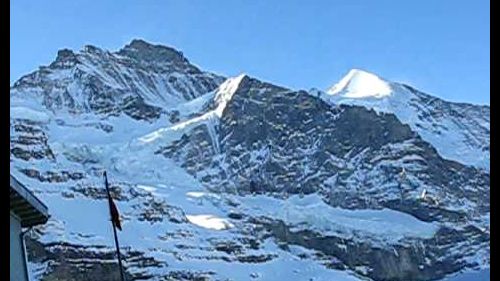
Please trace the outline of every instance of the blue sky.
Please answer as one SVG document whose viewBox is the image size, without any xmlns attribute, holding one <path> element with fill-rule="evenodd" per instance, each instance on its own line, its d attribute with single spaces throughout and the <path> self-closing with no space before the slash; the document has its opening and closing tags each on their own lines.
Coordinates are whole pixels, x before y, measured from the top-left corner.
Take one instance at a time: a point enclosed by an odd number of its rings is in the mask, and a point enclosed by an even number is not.
<svg viewBox="0 0 500 281">
<path fill-rule="evenodd" d="M 365 69 L 389 80 L 405 82 L 421 90 L 448 100 L 490 104 L 490 5 L 488 0 L 423 0 L 415 1 L 385 0 L 287 0 L 174 0 L 119 0 L 113 1 L 53 0 L 47 1 L 11 0 L 10 54 L 11 82 L 43 65 L 49 64 L 56 56 L 57 50 L 64 47 L 79 50 L 87 43 L 115 51 L 136 37 L 182 50 L 190 61 L 204 69 L 232 77 L 244 72 L 254 77 L 296 89 L 327 88 L 336 82 L 352 68 Z"/>
</svg>

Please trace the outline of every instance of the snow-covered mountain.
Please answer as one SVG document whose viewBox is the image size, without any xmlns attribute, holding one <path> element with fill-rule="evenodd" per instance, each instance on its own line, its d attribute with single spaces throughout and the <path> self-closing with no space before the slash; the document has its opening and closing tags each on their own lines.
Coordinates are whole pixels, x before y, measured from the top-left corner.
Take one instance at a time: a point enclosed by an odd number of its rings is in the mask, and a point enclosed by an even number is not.
<svg viewBox="0 0 500 281">
<path fill-rule="evenodd" d="M 203 93 L 213 90 L 222 82 L 224 78 L 214 74 L 201 71 L 187 60 L 181 52 L 165 46 L 149 44 L 141 40 L 134 40 L 118 52 L 109 52 L 93 46 L 87 46 L 78 53 L 65 49 L 59 51 L 56 60 L 48 66 L 43 66 L 37 71 L 23 77 L 17 81 L 11 89 L 11 100 L 15 103 L 18 99 L 22 101 L 29 97 L 36 104 L 53 111 L 75 113 L 94 113 L 100 116 L 117 116 L 123 113 L 133 118 L 152 120 L 157 119 L 162 112 L 179 104 L 192 99 Z"/>
<path fill-rule="evenodd" d="M 472 165 L 489 171 L 490 161 L 490 107 L 461 103 L 448 102 L 421 92 L 405 84 L 386 81 L 373 74 L 357 69 L 353 69 L 336 84 L 326 91 L 327 100 L 336 104 L 347 104 L 358 105 L 373 109 L 379 112 L 393 113 L 404 123 L 410 125 L 413 130 L 419 133 L 422 138 L 433 145 L 444 158 L 457 161 L 467 165 Z"/>
<path fill-rule="evenodd" d="M 115 280 L 118 276 L 101 171 L 107 170 L 123 223 L 120 235 L 128 280 L 436 280 L 457 272 L 489 268 L 489 107 L 449 103 L 419 92 L 405 85 L 385 81 L 372 74 L 354 69 L 328 92 L 291 90 L 244 75 L 228 78 L 200 70 L 172 48 L 135 40 L 119 51 L 112 52 L 89 46 L 78 52 L 62 49 L 53 63 L 19 79 L 11 88 L 11 172 L 47 203 L 51 216 L 49 222 L 32 233 L 28 246 L 31 274 L 39 280 Z M 453 153 L 453 148 L 472 152 Z"/>
</svg>

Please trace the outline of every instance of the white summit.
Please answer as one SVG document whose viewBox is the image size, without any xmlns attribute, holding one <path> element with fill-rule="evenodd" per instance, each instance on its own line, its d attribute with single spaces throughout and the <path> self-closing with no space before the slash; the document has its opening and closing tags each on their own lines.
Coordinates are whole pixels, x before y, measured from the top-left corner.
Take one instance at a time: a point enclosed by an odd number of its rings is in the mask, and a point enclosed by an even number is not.
<svg viewBox="0 0 500 281">
<path fill-rule="evenodd" d="M 328 94 L 341 96 L 347 98 L 367 98 L 371 97 L 376 98 L 382 98 L 390 95 L 392 92 L 391 88 L 388 83 L 374 74 L 358 69 L 351 69 L 339 82 L 329 89 L 327 91 Z"/>
<path fill-rule="evenodd" d="M 337 83 L 323 94 L 315 90 L 311 90 L 311 95 L 320 96 L 327 102 L 333 105 L 345 104 L 365 107 L 379 113 L 387 113 L 394 114 L 402 123 L 407 124 L 425 140 L 434 146 L 440 155 L 447 159 L 457 161 L 466 165 L 471 165 L 489 171 L 490 162 L 489 119 L 489 108 L 469 104 L 449 102 L 424 93 L 404 84 L 387 80 L 366 71 L 357 69 L 352 69 Z"/>
</svg>

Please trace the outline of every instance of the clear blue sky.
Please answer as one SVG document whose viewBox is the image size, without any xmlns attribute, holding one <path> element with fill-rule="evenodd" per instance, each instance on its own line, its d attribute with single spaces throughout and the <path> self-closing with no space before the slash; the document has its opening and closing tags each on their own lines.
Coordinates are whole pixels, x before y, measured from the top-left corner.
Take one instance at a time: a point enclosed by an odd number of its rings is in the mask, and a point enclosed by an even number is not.
<svg viewBox="0 0 500 281">
<path fill-rule="evenodd" d="M 183 51 L 190 61 L 204 69 L 231 76 L 244 72 L 252 76 L 296 89 L 326 88 L 337 82 L 350 68 L 361 68 L 393 81 L 407 82 L 419 89 L 448 100 L 490 104 L 490 5 L 488 0 L 420 0 L 416 1 L 388 0 L 239 0 L 121 0 L 111 1 L 53 0 L 47 1 L 11 0 L 11 63 L 11 84 L 23 75 L 51 62 L 59 49 L 64 47 L 79 50 L 87 43 L 115 51 L 135 37 L 168 45 Z"/>
</svg>

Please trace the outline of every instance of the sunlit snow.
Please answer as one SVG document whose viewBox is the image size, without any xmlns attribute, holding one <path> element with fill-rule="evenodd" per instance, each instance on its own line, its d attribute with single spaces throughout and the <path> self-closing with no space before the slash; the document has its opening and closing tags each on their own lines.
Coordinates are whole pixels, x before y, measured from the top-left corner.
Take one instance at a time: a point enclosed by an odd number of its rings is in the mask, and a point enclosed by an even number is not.
<svg viewBox="0 0 500 281">
<path fill-rule="evenodd" d="M 245 206 L 249 208 L 247 211 L 281 219 L 292 225 L 302 226 L 308 229 L 315 229 L 324 233 L 331 232 L 347 234 L 357 232 L 362 235 L 370 235 L 382 237 L 387 241 L 395 242 L 406 237 L 425 238 L 429 238 L 433 236 L 438 229 L 438 226 L 432 223 L 423 222 L 408 214 L 389 209 L 373 210 L 351 210 L 331 207 L 315 194 L 302 197 L 295 195 L 285 200 L 280 200 L 265 196 L 257 196 L 244 199 Z"/>
<path fill-rule="evenodd" d="M 369 97 L 378 98 L 384 97 L 390 95 L 392 91 L 388 83 L 381 79 L 377 76 L 371 73 L 362 70 L 356 69 L 352 69 L 346 76 L 330 89 L 328 91 L 329 94 L 334 95 L 340 95 L 344 97 L 351 98 L 365 98 Z"/>
<path fill-rule="evenodd" d="M 234 227 L 228 220 L 211 215 L 186 215 L 187 219 L 192 223 L 199 226 L 204 228 L 218 230 L 222 230 Z"/>
</svg>

